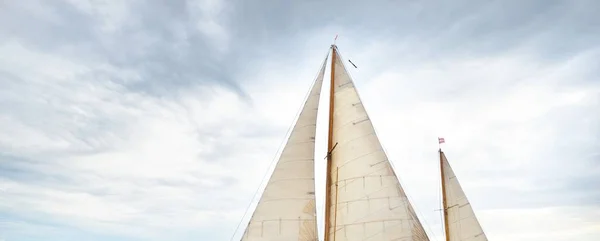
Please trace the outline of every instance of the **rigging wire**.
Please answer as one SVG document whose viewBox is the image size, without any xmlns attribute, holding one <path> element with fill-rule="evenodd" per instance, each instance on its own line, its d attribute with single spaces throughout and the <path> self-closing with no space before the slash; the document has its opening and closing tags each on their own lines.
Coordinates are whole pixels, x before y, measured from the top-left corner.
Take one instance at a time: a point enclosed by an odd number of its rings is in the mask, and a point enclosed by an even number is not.
<svg viewBox="0 0 600 241">
<path fill-rule="evenodd" d="M 416 203 L 410 197 L 407 192 L 404 192 L 404 193 L 413 209 L 418 213 L 417 219 L 419 222 L 423 222 L 425 227 L 427 228 L 431 235 L 433 235 L 432 229 L 428 223 L 425 219 L 418 219 L 418 216 L 424 217 L 417 207 L 412 204 Z M 388 160 L 393 170 L 393 172 L 400 184 L 400 186 L 404 186 L 402 184 L 401 178 L 397 175 L 395 170 L 397 170 L 393 163 L 393 162 Z M 341 62 L 343 67 L 346 71 L 346 72 L 349 76 L 354 86 L 354 79 L 351 74 L 347 69 L 344 64 L 342 60 Z M 381 146 L 385 155 L 388 156 L 386 149 L 383 144 L 384 143 L 380 143 Z M 356 93 L 359 100 L 363 105 L 364 107 L 364 103 L 360 97 L 360 95 L 356 89 Z M 378 136 L 377 131 L 374 125 L 372 125 L 373 128 L 376 136 Z M 365 112 L 369 118 L 370 120 L 371 118 L 368 114 L 366 109 L 365 107 Z M 337 52 L 337 55 L 339 55 L 341 59 L 342 56 L 338 50 Z M 434 235 L 433 238 L 437 241 L 437 236 Z M 337 45 L 334 47 L 337 49 Z M 401 188 L 404 189 L 404 187 Z"/>
<path fill-rule="evenodd" d="M 313 81 L 308 91 L 305 96 L 303 101 L 295 116 L 295 121 L 289 126 L 283 139 L 279 146 L 275 155 L 264 174 L 259 185 L 255 191 L 253 196 L 237 226 L 232 235 L 230 241 L 234 239 L 243 221 L 255 200 L 260 191 L 265 188 L 261 188 L 269 173 L 274 164 L 277 162 L 278 158 L 283 150 L 284 146 L 288 139 L 294 126 L 295 126 L 299 116 L 310 95 L 311 92 L 317 81 L 319 75 L 321 71 L 319 71 L 313 79 Z M 326 63 L 329 53 L 329 48 L 323 62 L 321 66 Z"/>
</svg>

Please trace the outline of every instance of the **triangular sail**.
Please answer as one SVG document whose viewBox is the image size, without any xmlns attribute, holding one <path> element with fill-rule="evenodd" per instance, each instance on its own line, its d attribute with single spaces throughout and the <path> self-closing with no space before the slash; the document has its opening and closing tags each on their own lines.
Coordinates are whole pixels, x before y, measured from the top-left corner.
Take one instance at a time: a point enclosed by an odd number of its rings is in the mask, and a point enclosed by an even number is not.
<svg viewBox="0 0 600 241">
<path fill-rule="evenodd" d="M 403 190 L 381 145 L 351 78 L 347 72 L 334 45 L 332 57 L 333 99 L 331 130 L 330 136 L 332 145 L 330 152 L 330 160 L 328 177 L 329 181 L 326 217 L 326 241 L 389 241 L 393 240 L 412 241 L 425 241 L 429 240 L 408 199 Z"/>
<path fill-rule="evenodd" d="M 315 82 L 303 107 L 287 142 L 254 212 L 241 240 L 246 241 L 318 241 L 316 215 L 314 171 L 314 159 L 316 124 L 318 107 L 327 58 L 326 57 Z"/>
<path fill-rule="evenodd" d="M 486 241 L 488 240 L 480 225 L 470 204 L 465 194 L 444 153 L 440 150 L 441 167 L 442 171 L 444 197 L 445 203 L 444 205 L 446 217 L 445 216 L 447 241 Z"/>
</svg>

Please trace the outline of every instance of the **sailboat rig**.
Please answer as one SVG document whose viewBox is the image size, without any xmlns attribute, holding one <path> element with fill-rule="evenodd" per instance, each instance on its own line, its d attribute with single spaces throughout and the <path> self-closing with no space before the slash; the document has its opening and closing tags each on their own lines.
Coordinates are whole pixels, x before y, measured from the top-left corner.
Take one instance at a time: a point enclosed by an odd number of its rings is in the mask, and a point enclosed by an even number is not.
<svg viewBox="0 0 600 241">
<path fill-rule="evenodd" d="M 324 241 L 428 241 L 429 239 L 424 229 L 400 183 L 376 134 L 372 123 L 363 105 L 356 88 L 341 59 L 337 45 L 331 45 L 331 83 L 329 99 L 329 120 L 325 198 Z M 317 217 L 315 193 L 315 141 L 318 107 L 329 53 L 325 58 L 319 72 L 279 158 L 245 230 L 240 241 L 318 241 Z M 444 154 L 440 148 L 440 160 L 445 232 L 446 241 L 486 241 L 487 239 L 461 187 Z"/>
</svg>

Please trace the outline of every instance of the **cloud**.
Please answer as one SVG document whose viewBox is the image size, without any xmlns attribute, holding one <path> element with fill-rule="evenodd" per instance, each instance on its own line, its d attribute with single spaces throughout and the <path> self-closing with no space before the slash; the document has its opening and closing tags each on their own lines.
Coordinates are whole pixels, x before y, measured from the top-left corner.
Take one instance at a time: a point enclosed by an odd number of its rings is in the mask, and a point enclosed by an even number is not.
<svg viewBox="0 0 600 241">
<path fill-rule="evenodd" d="M 336 33 L 343 59 L 350 59 L 360 67 L 350 69 L 365 105 L 404 186 L 431 236 L 441 237 L 439 195 L 436 136 L 445 136 L 448 142 L 444 149 L 490 239 L 516 240 L 592 240 L 600 232 L 596 226 L 600 195 L 595 188 L 600 172 L 598 168 L 600 85 L 595 67 L 600 63 L 594 1 L 479 2 L 475 1 L 388 1 L 352 5 L 340 1 L 262 2 L 202 0 L 146 3 L 137 1 L 100 3 L 95 1 L 35 2 L 5 2 L 0 11 L 0 202 L 0 240 L 36 240 L 42 237 L 52 240 L 180 240 L 228 240 L 241 220 L 240 234 L 249 215 L 241 218 L 276 152 Z M 317 139 L 317 182 L 324 181 L 323 161 L 327 117 L 321 111 Z M 323 188 L 317 186 L 317 193 L 322 207 Z"/>
<path fill-rule="evenodd" d="M 594 110 L 599 108 L 600 84 L 597 73 L 592 71 L 600 56 L 598 49 L 590 48 L 561 61 L 539 61 L 539 55 L 508 51 L 500 54 L 488 54 L 484 57 L 442 57 L 406 66 L 398 65 L 392 69 L 362 83 L 365 102 L 382 140 L 395 164 L 409 194 L 414 196 L 414 203 L 420 210 L 432 210 L 437 204 L 439 189 L 437 173 L 435 137 L 444 135 L 448 143 L 445 150 L 474 207 L 487 216 L 482 225 L 499 230 L 489 238 L 502 237 L 504 225 L 493 221 L 502 210 L 519 207 L 511 215 L 535 218 L 529 210 L 544 207 L 558 217 L 578 206 L 597 211 L 600 194 L 591 188 L 598 180 L 599 170 L 593 166 L 599 158 L 597 153 L 600 116 Z M 441 236 L 438 216 L 434 213 L 426 211 L 425 222 L 435 223 L 434 232 Z M 565 230 L 561 235 L 573 239 L 584 239 L 598 234 L 592 227 L 590 236 L 575 234 Z M 539 235 L 529 240 L 544 240 L 554 237 Z M 506 239 L 518 240 L 519 234 Z M 357 79 L 363 78 L 357 69 Z"/>
<path fill-rule="evenodd" d="M 509 240 L 575 240 L 592 240 L 597 237 L 600 228 L 597 223 L 598 209 L 584 206 L 585 207 L 556 207 L 534 208 L 523 210 L 515 210 L 507 209 L 482 212 L 481 217 L 482 221 L 490 224 L 487 231 L 492 235 Z M 527 218 L 516 219 L 515 216 L 522 216 Z"/>
</svg>

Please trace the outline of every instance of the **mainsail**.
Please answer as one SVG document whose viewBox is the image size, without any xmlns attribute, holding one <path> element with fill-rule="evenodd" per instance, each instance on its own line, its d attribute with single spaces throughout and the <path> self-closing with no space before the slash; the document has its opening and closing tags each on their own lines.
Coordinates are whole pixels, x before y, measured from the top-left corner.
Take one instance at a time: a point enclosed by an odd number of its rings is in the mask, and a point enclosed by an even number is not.
<svg viewBox="0 0 600 241">
<path fill-rule="evenodd" d="M 241 240 L 247 241 L 318 241 L 316 214 L 314 170 L 314 157 L 317 114 L 327 57 L 326 57 L 307 99 L 301 111 L 278 161 L 253 214 Z"/>
<path fill-rule="evenodd" d="M 336 45 L 332 45 L 331 78 L 329 117 L 329 136 L 328 140 L 325 218 L 325 241 L 430 241 L 404 191 L 378 138 L 353 82 L 342 61 Z M 316 218 L 314 164 L 314 157 L 317 111 L 326 63 L 321 66 L 320 71 L 280 157 L 243 235 L 241 241 L 318 241 Z"/>
<path fill-rule="evenodd" d="M 332 80 L 331 89 L 329 146 L 327 174 L 325 228 L 325 241 L 389 241 L 393 240 L 412 241 L 425 241 L 429 240 L 402 187 L 381 145 L 352 80 L 338 55 L 337 47 L 333 44 L 332 53 Z"/>
<path fill-rule="evenodd" d="M 470 204 L 464 192 L 445 155 L 441 150 L 439 150 L 440 156 L 442 179 L 443 203 L 445 221 L 446 241 L 486 241 L 488 240 L 480 225 Z"/>
</svg>

